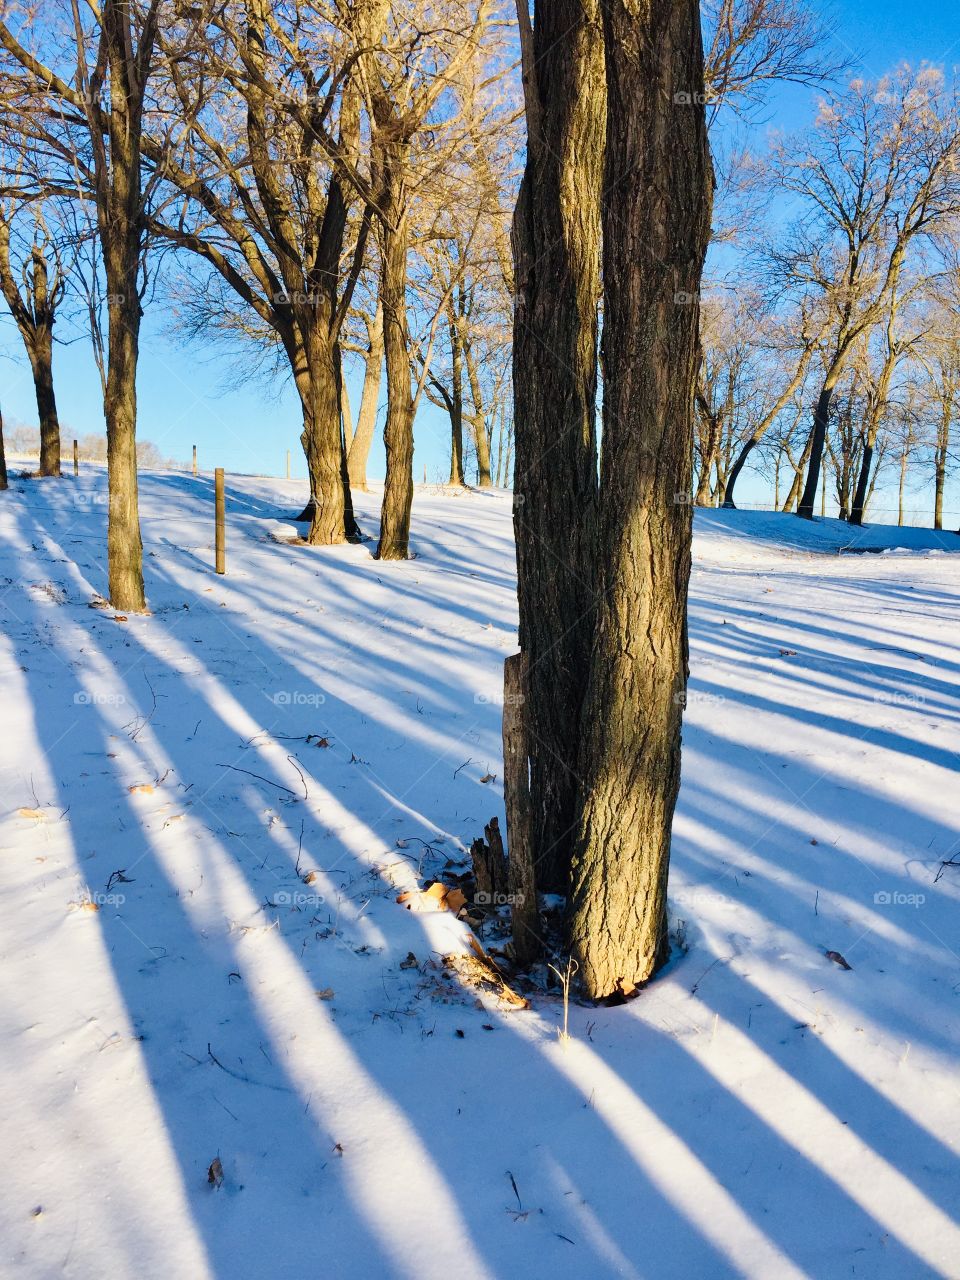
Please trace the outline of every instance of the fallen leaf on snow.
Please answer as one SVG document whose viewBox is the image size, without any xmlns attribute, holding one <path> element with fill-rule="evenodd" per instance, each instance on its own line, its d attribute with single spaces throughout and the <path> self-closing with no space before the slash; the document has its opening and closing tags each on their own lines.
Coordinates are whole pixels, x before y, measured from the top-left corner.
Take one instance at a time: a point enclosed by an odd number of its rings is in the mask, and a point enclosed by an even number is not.
<svg viewBox="0 0 960 1280">
<path fill-rule="evenodd" d="M 400 961 L 400 969 L 408 969 L 418 967 L 418 959 L 412 951 L 407 954 L 404 960 Z"/>
<path fill-rule="evenodd" d="M 128 792 L 131 794 L 153 794 L 154 788 L 152 784 L 143 783 L 145 784 L 139 784 L 128 787 Z"/>
<path fill-rule="evenodd" d="M 207 1175 L 207 1180 L 209 1185 L 218 1189 L 222 1186 L 224 1178 L 222 1163 L 219 1157 L 215 1157 L 208 1168 Z"/>
<path fill-rule="evenodd" d="M 423 911 L 449 910 L 457 915 L 465 906 L 467 899 L 460 889 L 444 885 L 439 882 L 435 882 L 425 890 L 406 891 L 397 897 L 398 904 L 406 906 L 408 910 Z"/>
<path fill-rule="evenodd" d="M 47 817 L 47 811 L 40 809 L 32 809 L 27 807 L 23 807 L 18 810 L 18 816 L 40 822 L 45 821 Z"/>
<path fill-rule="evenodd" d="M 827 950 L 824 955 L 845 970 L 852 970 L 852 967 L 839 952 L 831 950 Z"/>
<path fill-rule="evenodd" d="M 316 989 L 316 995 L 320 1000 L 329 1001 L 334 999 L 335 993 L 333 989 L 329 987 L 321 989 Z"/>
</svg>

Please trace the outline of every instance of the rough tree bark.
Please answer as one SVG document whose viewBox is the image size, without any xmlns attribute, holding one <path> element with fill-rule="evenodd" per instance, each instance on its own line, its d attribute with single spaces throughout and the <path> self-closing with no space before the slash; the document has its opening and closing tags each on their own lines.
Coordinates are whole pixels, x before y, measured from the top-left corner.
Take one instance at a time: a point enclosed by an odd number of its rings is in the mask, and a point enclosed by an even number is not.
<svg viewBox="0 0 960 1280">
<path fill-rule="evenodd" d="M 703 100 L 703 53 L 697 0 L 602 0 L 607 76 L 606 182 L 603 209 L 604 259 L 604 406 L 597 594 L 599 606 L 579 757 L 581 789 L 568 911 L 568 941 L 586 992 L 595 998 L 629 992 L 649 977 L 668 955 L 667 885 L 672 819 L 680 778 L 680 733 L 687 672 L 686 602 L 691 553 L 691 482 L 694 390 L 698 364 L 698 306 L 674 304 L 676 293 L 697 296 L 709 234 L 712 177 Z"/>
<path fill-rule="evenodd" d="M 525 656 L 527 727 L 531 759 L 531 842 L 539 889 L 566 893 L 575 817 L 580 710 L 588 670 L 596 601 L 594 575 L 598 490 L 596 438 L 597 312 L 600 287 L 600 202 L 604 138 L 604 81 L 602 33 L 597 0 L 538 0 L 532 34 L 525 0 L 518 5 L 523 51 L 523 76 L 528 128 L 527 161 L 512 227 L 515 285 L 513 372 L 515 415 L 514 521 L 516 540 L 521 648 Z"/>
</svg>

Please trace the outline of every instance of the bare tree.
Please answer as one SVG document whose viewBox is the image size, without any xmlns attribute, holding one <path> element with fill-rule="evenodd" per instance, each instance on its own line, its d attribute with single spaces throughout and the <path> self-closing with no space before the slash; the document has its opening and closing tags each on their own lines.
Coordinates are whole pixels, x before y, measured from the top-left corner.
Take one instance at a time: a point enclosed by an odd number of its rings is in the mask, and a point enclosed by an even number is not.
<svg viewBox="0 0 960 1280">
<path fill-rule="evenodd" d="M 162 0 L 104 0 L 101 5 L 82 6 L 79 0 L 64 0 L 58 11 L 26 20 L 16 32 L 6 20 L 0 20 L 0 45 L 5 53 L 8 89 L 16 101 L 19 126 L 27 143 L 42 155 L 49 183 L 62 195 L 91 198 L 95 209 L 108 304 L 107 376 L 104 403 L 108 443 L 108 556 L 110 601 L 118 608 L 136 612 L 145 608 L 138 502 L 136 443 L 136 379 L 144 288 L 148 192 L 144 186 L 143 125 L 162 9 L 170 28 L 192 40 L 205 24 L 204 6 L 196 3 L 182 21 Z M 58 18 L 67 17 L 69 36 L 61 40 Z M 41 51 L 50 48 L 49 65 Z"/>
<path fill-rule="evenodd" d="M 50 232 L 42 207 L 33 202 L 19 212 L 28 225 L 28 233 L 19 246 L 20 253 L 12 252 L 11 243 L 17 218 L 15 202 L 10 199 L 0 211 L 0 289 L 17 326 L 30 362 L 34 383 L 40 433 L 40 475 L 60 476 L 60 429 L 53 378 L 54 323 L 67 285 L 60 247 Z"/>
<path fill-rule="evenodd" d="M 809 466 L 797 513 L 812 519 L 832 397 L 860 339 L 882 318 L 901 277 L 909 250 L 940 230 L 960 212 L 960 119 L 955 98 L 939 73 L 927 68 L 913 76 L 906 69 L 875 84 L 855 80 L 843 93 L 825 97 L 814 129 L 802 139 L 783 140 L 775 147 L 771 171 L 780 187 L 803 206 L 790 248 L 778 256 L 783 286 L 818 289 L 833 316 L 832 331 L 814 417 Z"/>
</svg>

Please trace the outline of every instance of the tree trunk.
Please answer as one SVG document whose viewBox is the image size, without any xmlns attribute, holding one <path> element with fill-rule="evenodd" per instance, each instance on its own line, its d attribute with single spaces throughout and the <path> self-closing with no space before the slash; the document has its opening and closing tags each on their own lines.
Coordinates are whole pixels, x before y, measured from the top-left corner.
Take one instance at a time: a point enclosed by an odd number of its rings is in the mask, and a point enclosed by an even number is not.
<svg viewBox="0 0 960 1280">
<path fill-rule="evenodd" d="M 350 485 L 362 491 L 367 491 L 366 469 L 375 428 L 383 366 L 383 306 L 378 302 L 374 318 L 368 329 L 368 349 L 366 357 L 364 380 L 360 406 L 354 435 L 348 455 L 348 471 Z"/>
<path fill-rule="evenodd" d="M 384 434 L 386 454 L 386 471 L 377 557 L 382 560 L 406 559 L 409 551 L 409 538 L 413 491 L 413 408 L 406 306 L 408 223 L 403 178 L 406 164 L 405 147 L 391 140 L 382 144 L 384 153 L 381 203 L 387 217 L 382 229 L 381 295 L 384 319 L 384 342 L 388 400 Z"/>
<path fill-rule="evenodd" d="M 752 437 L 745 444 L 731 470 L 726 484 L 723 506 L 731 509 L 735 509 L 734 493 L 737 480 L 749 457 L 759 440 Z M 775 498 L 775 505 L 778 505 L 778 498 Z M 778 465 L 777 475 L 780 470 Z"/>
<path fill-rule="evenodd" d="M 451 460 L 449 485 L 462 487 L 464 483 L 463 458 L 463 356 L 460 334 L 460 330 L 451 300 L 449 307 L 449 330 L 451 346 L 452 368 L 449 414 L 451 422 Z"/>
<path fill-rule="evenodd" d="M 686 499 L 692 479 L 693 397 L 698 365 L 699 307 L 675 304 L 677 293 L 698 296 L 710 225 L 711 168 L 703 102 L 703 53 L 697 0 L 653 0 L 641 7 L 628 0 L 602 0 L 607 70 L 607 141 L 604 209 L 604 402 L 596 625 L 579 760 L 581 787 L 568 916 L 569 947 L 587 993 L 595 998 L 631 992 L 668 958 L 667 886 L 672 820 L 680 779 L 680 733 L 687 672 L 686 602 L 691 555 L 692 509 Z M 691 97 L 685 106 L 676 102 L 681 89 Z"/>
<path fill-rule="evenodd" d="M 898 498 L 898 526 L 902 527 L 904 523 L 904 500 L 905 484 L 908 462 L 908 456 L 906 450 L 901 454 L 900 465 L 899 485 Z"/>
<path fill-rule="evenodd" d="M 487 434 L 483 395 L 479 375 L 469 341 L 464 346 L 464 354 L 471 392 L 473 412 L 470 418 L 477 461 L 477 483 L 479 488 L 490 487 L 492 483 L 489 439 Z"/>
<path fill-rule="evenodd" d="M 321 331 L 322 326 L 313 322 L 306 336 L 308 368 L 308 396 L 304 406 L 304 430 L 301 438 L 307 463 L 313 511 L 307 541 L 312 545 L 332 545 L 345 541 L 345 497 L 341 474 L 342 441 L 338 379 L 334 348 Z"/>
<path fill-rule="evenodd" d="M 137 405 L 136 384 L 142 311 L 137 287 L 142 243 L 141 132 L 143 86 L 131 84 L 137 77 L 130 50 L 129 14 L 118 0 L 107 0 L 103 8 L 103 25 L 110 66 L 110 163 L 101 165 L 102 196 L 98 201 L 98 222 L 108 300 L 108 363 L 104 401 L 107 437 L 108 487 L 108 567 L 110 602 L 116 609 L 130 612 L 146 610 L 142 565 L 142 544 L 138 510 L 138 483 L 136 445 Z"/>
<path fill-rule="evenodd" d="M 870 434 L 865 442 L 861 462 L 856 489 L 849 518 L 851 524 L 859 527 L 863 525 L 868 491 L 874 454 L 876 431 Z"/>
<path fill-rule="evenodd" d="M 120 226 L 104 246 L 104 268 L 110 301 L 108 311 L 108 363 L 104 409 L 106 421 L 109 502 L 108 517 L 108 553 L 110 602 L 118 610 L 134 612 L 146 609 L 142 565 L 142 544 L 138 511 L 138 480 L 136 446 L 137 401 L 136 388 L 140 319 L 139 299 L 134 288 L 140 246 L 127 229 Z"/>
<path fill-rule="evenodd" d="M 0 411 L 0 491 L 8 489 L 8 477 L 6 463 L 2 411 Z"/>
<path fill-rule="evenodd" d="M 34 383 L 40 432 L 40 458 L 39 471 L 41 476 L 61 476 L 61 458 L 60 427 L 54 389 L 52 363 L 53 348 L 52 335 L 48 328 L 35 331 L 28 348 Z"/>
<path fill-rule="evenodd" d="M 813 430 L 811 430 L 799 462 L 795 469 L 794 478 L 782 509 L 785 514 L 791 512 L 799 497 L 807 463 L 813 447 Z"/>
<path fill-rule="evenodd" d="M 831 369 L 822 387 L 815 410 L 807 476 L 797 513 L 801 518 L 812 519 L 820 478 L 821 465 L 829 417 L 829 411 L 839 371 Z"/>
<path fill-rule="evenodd" d="M 523 666 L 524 655 L 519 653 L 507 657 L 504 664 L 504 698 L 502 728 L 504 760 L 504 796 L 508 828 L 508 871 L 514 957 L 518 965 L 525 966 L 535 959 L 541 950 L 536 878 L 530 841 L 529 746 L 526 739 Z"/>
<path fill-rule="evenodd" d="M 530 33 L 525 4 L 519 6 L 528 133 L 527 159 L 512 228 L 515 280 L 513 367 L 515 425 L 514 504 L 521 648 L 525 655 L 527 728 L 531 754 L 532 848 L 539 887 L 545 892 L 566 893 L 574 832 L 580 711 L 589 665 L 596 602 L 594 576 L 598 490 L 596 434 L 597 345 L 600 249 L 599 209 L 604 146 L 604 81 L 602 31 L 597 0 L 559 0 L 538 6 L 536 28 Z"/>
<path fill-rule="evenodd" d="M 340 417 L 342 425 L 344 453 L 348 458 L 354 432 L 351 406 L 347 383 L 344 375 L 343 364 L 343 356 L 338 343 L 338 381 L 340 405 Z"/>
</svg>

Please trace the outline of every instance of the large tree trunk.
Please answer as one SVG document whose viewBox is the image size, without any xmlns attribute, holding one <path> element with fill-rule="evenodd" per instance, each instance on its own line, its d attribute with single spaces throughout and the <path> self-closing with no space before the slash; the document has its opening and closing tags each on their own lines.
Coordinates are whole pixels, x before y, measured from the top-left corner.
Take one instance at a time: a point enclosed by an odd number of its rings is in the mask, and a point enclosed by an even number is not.
<svg viewBox="0 0 960 1280">
<path fill-rule="evenodd" d="M 607 142 L 604 210 L 604 408 L 597 594 L 599 605 L 579 760 L 581 791 L 568 914 L 569 945 L 588 995 L 600 997 L 633 990 L 668 958 L 667 885 L 672 820 L 680 777 L 680 733 L 687 672 L 686 600 L 691 554 L 691 509 L 686 499 L 691 484 L 694 388 L 698 365 L 698 306 L 674 304 L 677 292 L 697 296 L 709 233 L 712 176 L 703 103 L 703 54 L 697 0 L 652 0 L 639 8 L 629 0 L 602 0 L 607 67 Z"/>
<path fill-rule="evenodd" d="M 829 416 L 829 410 L 840 369 L 830 370 L 822 386 L 815 410 L 806 482 L 798 506 L 797 513 L 800 517 L 812 520 L 819 482 Z"/>
<path fill-rule="evenodd" d="M 345 497 L 341 465 L 343 452 L 340 416 L 339 373 L 335 346 L 329 340 L 326 323 L 314 321 L 307 336 L 307 354 L 309 366 L 309 402 L 304 405 L 304 431 L 301 438 L 307 462 L 313 511 L 307 541 L 312 545 L 331 545 L 343 542 L 347 535 L 345 520 Z"/>
<path fill-rule="evenodd" d="M 365 362 L 364 380 L 356 427 L 348 455 L 348 472 L 350 485 L 363 491 L 367 490 L 366 468 L 375 429 L 383 365 L 383 318 L 382 305 L 378 302 L 374 319 L 368 330 L 368 349 Z"/>
<path fill-rule="evenodd" d="M 142 545 L 138 511 L 138 481 L 136 447 L 137 400 L 136 387 L 140 317 L 139 299 L 134 289 L 139 255 L 139 237 L 120 225 L 109 231 L 103 248 L 107 291 L 110 296 L 108 316 L 108 363 L 104 408 L 106 421 L 109 501 L 108 534 L 109 589 L 111 605 L 123 611 L 143 611 L 146 607 L 142 567 Z M 115 187 L 125 184 L 117 165 Z"/>
<path fill-rule="evenodd" d="M 525 657 L 527 728 L 530 746 L 532 855 L 540 890 L 566 893 L 574 829 L 580 711 L 589 665 L 596 602 L 594 574 L 598 490 L 596 436 L 597 340 L 600 251 L 599 206 L 603 167 L 604 87 L 602 32 L 597 0 L 540 0 L 533 34 L 527 28 L 526 3 L 519 4 L 528 128 L 527 160 L 512 230 L 516 290 L 513 357 L 515 421 L 514 507 L 521 645 Z"/>
<path fill-rule="evenodd" d="M 34 333 L 29 349 L 38 413 L 40 436 L 40 458 L 39 471 L 42 476 L 61 476 L 61 458 L 60 427 L 54 389 L 52 363 L 53 348 L 52 335 L 48 330 Z"/>
<path fill-rule="evenodd" d="M 142 241 L 141 133 L 143 85 L 135 84 L 137 74 L 130 48 L 130 16 L 118 0 L 107 0 L 103 7 L 103 25 L 110 68 L 110 165 L 101 164 L 101 192 L 97 213 L 108 301 L 108 363 L 104 401 L 107 436 L 108 486 L 108 574 L 111 605 L 122 611 L 143 611 L 146 607 L 142 567 L 142 544 L 138 510 L 138 483 L 136 445 L 137 405 L 136 383 L 142 310 L 137 289 Z"/>
<path fill-rule="evenodd" d="M 406 161 L 402 146 L 387 140 L 383 145 L 385 155 L 380 200 L 387 217 L 382 229 L 381 295 L 384 319 L 384 341 L 388 402 L 384 432 L 386 471 L 377 557 L 383 560 L 407 559 L 413 492 L 413 407 L 406 305 L 408 223 L 403 181 Z"/>
<path fill-rule="evenodd" d="M 875 447 L 876 427 L 869 434 L 864 444 L 863 453 L 855 492 L 849 517 L 850 523 L 856 526 L 862 526 L 864 521 L 867 496 L 869 490 Z M 843 505 L 841 501 L 841 518 L 843 518 Z"/>
</svg>

